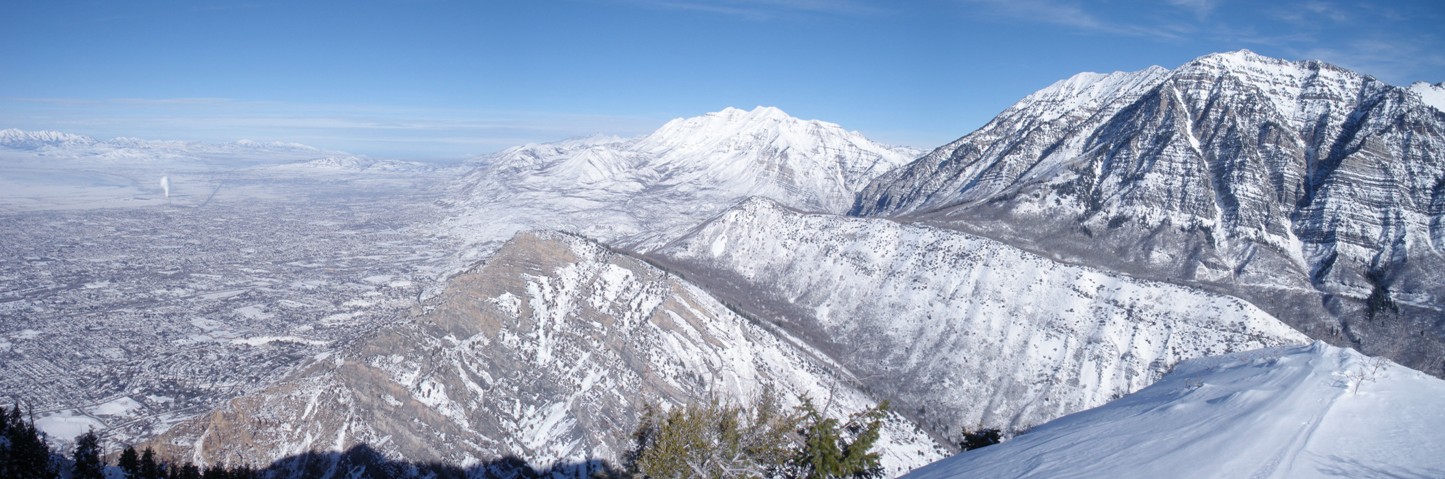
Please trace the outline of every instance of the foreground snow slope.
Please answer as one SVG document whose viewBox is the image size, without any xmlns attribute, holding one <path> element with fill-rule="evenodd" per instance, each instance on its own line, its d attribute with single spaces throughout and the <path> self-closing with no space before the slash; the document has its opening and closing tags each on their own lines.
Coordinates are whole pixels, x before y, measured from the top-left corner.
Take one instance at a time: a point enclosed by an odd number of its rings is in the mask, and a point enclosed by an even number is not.
<svg viewBox="0 0 1445 479">
<path fill-rule="evenodd" d="M 1318 342 L 1311 345 L 1266 349 L 1187 361 L 1154 385 L 1109 404 L 1050 422 L 1003 444 L 967 452 L 916 471 L 906 477 L 918 479 L 954 477 L 1178 477 L 1298 478 L 1302 477 L 1405 478 L 1445 477 L 1445 381 L 1389 362 Z"/>
</svg>

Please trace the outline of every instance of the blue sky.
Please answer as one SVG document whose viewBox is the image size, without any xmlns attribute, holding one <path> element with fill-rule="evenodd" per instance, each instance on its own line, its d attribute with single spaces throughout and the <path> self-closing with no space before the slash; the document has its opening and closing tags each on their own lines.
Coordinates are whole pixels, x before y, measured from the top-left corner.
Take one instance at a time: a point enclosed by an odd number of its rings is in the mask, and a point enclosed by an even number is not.
<svg viewBox="0 0 1445 479">
<path fill-rule="evenodd" d="M 1137 70 L 1155 64 L 1171 68 L 1203 54 L 1244 48 L 1286 59 L 1321 59 L 1370 74 L 1393 84 L 1445 80 L 1445 3 L 1437 0 L 1376 2 L 1175 0 L 1157 1 L 977 0 L 858 1 L 854 0 L 516 0 L 474 1 L 406 0 L 327 2 L 267 1 L 20 1 L 9 4 L 0 20 L 0 128 L 53 129 L 102 137 L 229 141 L 241 139 L 292 141 L 379 157 L 423 159 L 461 158 L 524 143 L 596 133 L 632 135 L 648 132 L 668 120 L 733 107 L 776 106 L 797 117 L 835 122 L 881 141 L 930 148 L 966 134 L 1024 95 L 1079 71 Z"/>
</svg>

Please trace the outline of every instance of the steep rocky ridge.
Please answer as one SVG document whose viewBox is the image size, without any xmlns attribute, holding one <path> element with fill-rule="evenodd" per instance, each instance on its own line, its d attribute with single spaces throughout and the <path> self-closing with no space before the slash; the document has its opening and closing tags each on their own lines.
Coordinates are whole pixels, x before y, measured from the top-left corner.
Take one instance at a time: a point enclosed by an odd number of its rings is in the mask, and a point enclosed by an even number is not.
<svg viewBox="0 0 1445 479">
<path fill-rule="evenodd" d="M 248 461 L 262 463 L 311 451 L 345 451 L 364 444 L 387 456 L 418 463 L 437 461 L 466 467 L 512 454 L 540 467 L 598 459 L 616 463 L 628 445 L 644 400 L 672 404 L 715 397 L 730 401 L 745 400 L 772 386 L 790 403 L 805 395 L 830 405 L 829 412 L 841 416 L 875 405 L 875 399 L 858 388 L 856 379 L 798 340 L 737 315 L 697 287 L 643 262 L 577 236 L 546 232 L 518 234 L 483 265 L 459 274 L 411 321 L 386 329 L 332 354 L 320 356 L 287 379 L 171 429 L 155 440 L 168 454 L 205 463 Z M 943 457 L 948 451 L 902 416 L 893 414 L 881 439 L 886 467 L 895 474 Z"/>
<path fill-rule="evenodd" d="M 1096 265 L 1142 277 L 1185 283 L 1245 298 L 1313 336 L 1350 344 L 1438 375 L 1445 371 L 1445 218 L 1445 113 L 1429 103 L 1434 86 L 1395 87 L 1358 73 L 1316 61 L 1288 62 L 1243 51 L 1204 56 L 1171 71 L 1157 67 L 1133 73 L 1083 74 L 1061 81 L 1019 102 L 984 127 L 876 180 L 860 194 L 852 213 L 927 223 L 976 233 L 1076 263 Z"/>
<path fill-rule="evenodd" d="M 955 231 L 878 219 L 802 213 L 757 197 L 742 203 L 651 255 L 736 306 L 813 342 L 877 391 L 887 391 L 902 410 L 914 412 L 933 432 L 958 439 L 963 428 L 998 427 L 1012 432 L 1099 404 L 1148 385 L 1179 360 L 1306 340 L 1304 336 L 1254 306 L 1234 298 L 1053 261 L 995 241 Z"/>
</svg>

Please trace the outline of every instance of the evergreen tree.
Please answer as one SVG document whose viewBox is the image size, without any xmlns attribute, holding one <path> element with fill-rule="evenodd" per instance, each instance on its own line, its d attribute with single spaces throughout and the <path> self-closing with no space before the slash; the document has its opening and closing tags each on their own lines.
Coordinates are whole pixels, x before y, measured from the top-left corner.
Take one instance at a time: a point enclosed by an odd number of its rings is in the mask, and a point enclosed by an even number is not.
<svg viewBox="0 0 1445 479">
<path fill-rule="evenodd" d="M 169 475 L 165 478 L 178 479 L 201 479 L 201 467 L 198 467 L 189 462 L 184 465 L 168 465 L 165 470 L 169 470 Z"/>
<path fill-rule="evenodd" d="M 193 463 L 187 462 L 182 465 L 174 467 L 176 473 L 174 477 L 177 479 L 201 479 L 201 469 Z"/>
<path fill-rule="evenodd" d="M 127 446 L 122 452 L 118 460 L 117 465 L 122 471 L 127 479 L 141 479 L 141 470 L 139 458 L 137 453 L 133 446 Z"/>
<path fill-rule="evenodd" d="M 871 408 L 853 416 L 844 428 L 854 438 L 842 445 L 843 456 L 841 462 L 841 470 L 846 477 L 865 478 L 882 477 L 881 454 L 872 450 L 881 435 L 882 422 L 885 417 L 889 402 L 885 400 L 876 407 Z"/>
<path fill-rule="evenodd" d="M 6 423 L 4 439 L 7 444 L 0 462 L 0 477 L 22 479 L 50 479 L 56 477 L 58 469 L 52 461 L 51 452 L 43 437 L 30 421 L 25 420 L 17 403 L 8 414 L 1 412 Z"/>
<path fill-rule="evenodd" d="M 13 462 L 10 435 L 11 422 L 10 415 L 3 407 L 0 407 L 0 477 L 12 477 Z"/>
<path fill-rule="evenodd" d="M 646 408 L 634 436 L 635 448 L 625 457 L 627 469 L 636 477 L 671 478 L 777 477 L 819 479 L 832 478 L 869 478 L 882 476 L 881 455 L 872 450 L 879 438 L 887 403 L 851 416 L 846 423 L 827 416 L 806 399 L 799 409 L 785 412 L 775 396 L 770 393 L 747 407 L 726 406 L 715 400 L 705 404 L 690 404 L 663 412 L 651 404 Z"/>
<path fill-rule="evenodd" d="M 989 429 L 982 429 L 976 432 L 971 432 L 964 429 L 964 440 L 960 445 L 962 450 L 967 451 L 999 443 L 1001 439 L 1000 430 L 991 428 Z"/>
<path fill-rule="evenodd" d="M 803 437 L 802 447 L 793 460 L 789 476 L 810 479 L 852 478 L 873 478 L 882 476 L 881 456 L 872 450 L 879 437 L 883 419 L 888 405 L 886 401 L 877 406 L 851 416 L 848 422 L 840 425 L 838 420 L 825 415 L 805 399 L 802 409 L 803 418 L 800 433 Z"/>
<path fill-rule="evenodd" d="M 728 406 L 715 399 L 705 404 L 689 404 L 663 413 L 655 406 L 647 405 L 634 438 L 636 448 L 627 456 L 627 468 L 636 475 L 653 478 L 755 478 L 772 477 L 782 470 L 791 454 L 794 442 L 792 432 L 796 427 L 798 416 L 783 411 L 777 398 L 769 391 L 749 406 Z"/>
<path fill-rule="evenodd" d="M 104 479 L 104 469 L 105 465 L 101 457 L 99 439 L 93 429 L 75 438 L 76 444 L 73 458 L 73 462 L 71 479 Z"/>
<path fill-rule="evenodd" d="M 798 474 L 807 479 L 819 479 L 837 477 L 842 468 L 841 461 L 843 455 L 838 443 L 840 439 L 838 435 L 837 420 L 823 416 L 809 401 L 805 401 L 803 408 L 804 414 L 804 426 L 799 433 L 804 437 L 803 447 L 797 456 L 795 462 Z"/>
<path fill-rule="evenodd" d="M 141 479 L 162 479 L 163 475 L 160 465 L 156 462 L 153 448 L 147 447 L 142 453 L 140 460 L 140 472 L 138 477 Z"/>
</svg>

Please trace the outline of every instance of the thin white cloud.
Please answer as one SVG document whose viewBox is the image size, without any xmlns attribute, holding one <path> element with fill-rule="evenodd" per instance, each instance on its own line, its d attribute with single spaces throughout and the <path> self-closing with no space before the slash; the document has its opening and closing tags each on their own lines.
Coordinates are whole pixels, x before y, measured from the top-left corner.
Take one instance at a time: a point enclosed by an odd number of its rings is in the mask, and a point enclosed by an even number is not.
<svg viewBox="0 0 1445 479">
<path fill-rule="evenodd" d="M 1318 1 L 1306 2 L 1300 6 L 1301 10 L 1309 13 L 1319 18 L 1327 19 L 1337 23 L 1341 23 L 1349 21 L 1352 16 L 1347 13 L 1339 6 L 1328 2 Z"/>
<path fill-rule="evenodd" d="M 1391 7 L 1356 3 L 1341 3 L 1319 0 L 1308 0 L 1294 3 L 1277 4 L 1260 12 L 1289 26 L 1290 34 L 1258 35 L 1228 37 L 1267 46 L 1281 54 L 1297 59 L 1320 60 L 1371 75 L 1392 84 L 1404 85 L 1417 80 L 1436 81 L 1441 79 L 1420 78 L 1421 72 L 1445 66 L 1445 52 L 1435 47 L 1442 43 L 1439 35 L 1430 33 L 1406 32 L 1391 27 L 1406 19 L 1405 15 Z"/>
<path fill-rule="evenodd" d="M 1340 47 L 1332 48 L 1307 48 L 1295 50 L 1300 58 L 1320 60 L 1374 76 L 1388 83 L 1402 86 L 1418 81 L 1438 82 L 1443 79 L 1420 78 L 1417 73 L 1426 68 L 1436 68 L 1445 66 L 1445 52 L 1421 47 L 1419 43 L 1377 38 L 1369 38 L 1350 42 Z"/>
<path fill-rule="evenodd" d="M 1076 0 L 956 0 L 962 4 L 973 7 L 972 12 L 1009 21 L 1048 24 L 1104 35 L 1143 37 L 1175 43 L 1189 42 L 1216 45 L 1216 52 L 1248 47 L 1292 59 L 1319 59 L 1368 74 L 1394 84 L 1405 84 L 1416 80 L 1437 81 L 1441 79 L 1415 78 L 1419 73 L 1445 65 L 1445 51 L 1430 46 L 1440 44 L 1439 35 L 1413 33 L 1408 35 L 1389 27 L 1398 23 L 1406 15 L 1389 6 L 1314 0 L 1272 3 L 1263 5 L 1236 2 L 1227 5 L 1221 0 L 1170 0 L 1127 13 L 1101 8 Z M 1258 20 L 1239 22 L 1239 18 Z"/>
<path fill-rule="evenodd" d="M 1199 19 L 1207 18 L 1215 9 L 1220 4 L 1220 0 L 1167 0 L 1167 3 L 1176 7 L 1190 11 Z"/>
<path fill-rule="evenodd" d="M 880 7 L 856 1 L 844 0 L 728 0 L 716 1 L 694 0 L 626 0 L 630 3 L 654 8 L 725 15 L 752 20 L 769 20 L 783 15 L 806 14 L 823 14 L 853 16 L 879 13 L 883 11 Z"/>
<path fill-rule="evenodd" d="M 1143 24 L 1111 20 L 1095 14 L 1080 3 L 1060 0 L 960 0 L 963 4 L 975 7 L 975 13 L 999 17 L 1004 19 L 1049 24 L 1073 28 L 1081 31 L 1115 35 L 1150 37 L 1172 40 L 1179 39 L 1194 30 L 1191 26 L 1177 23 L 1163 23 Z"/>
</svg>

